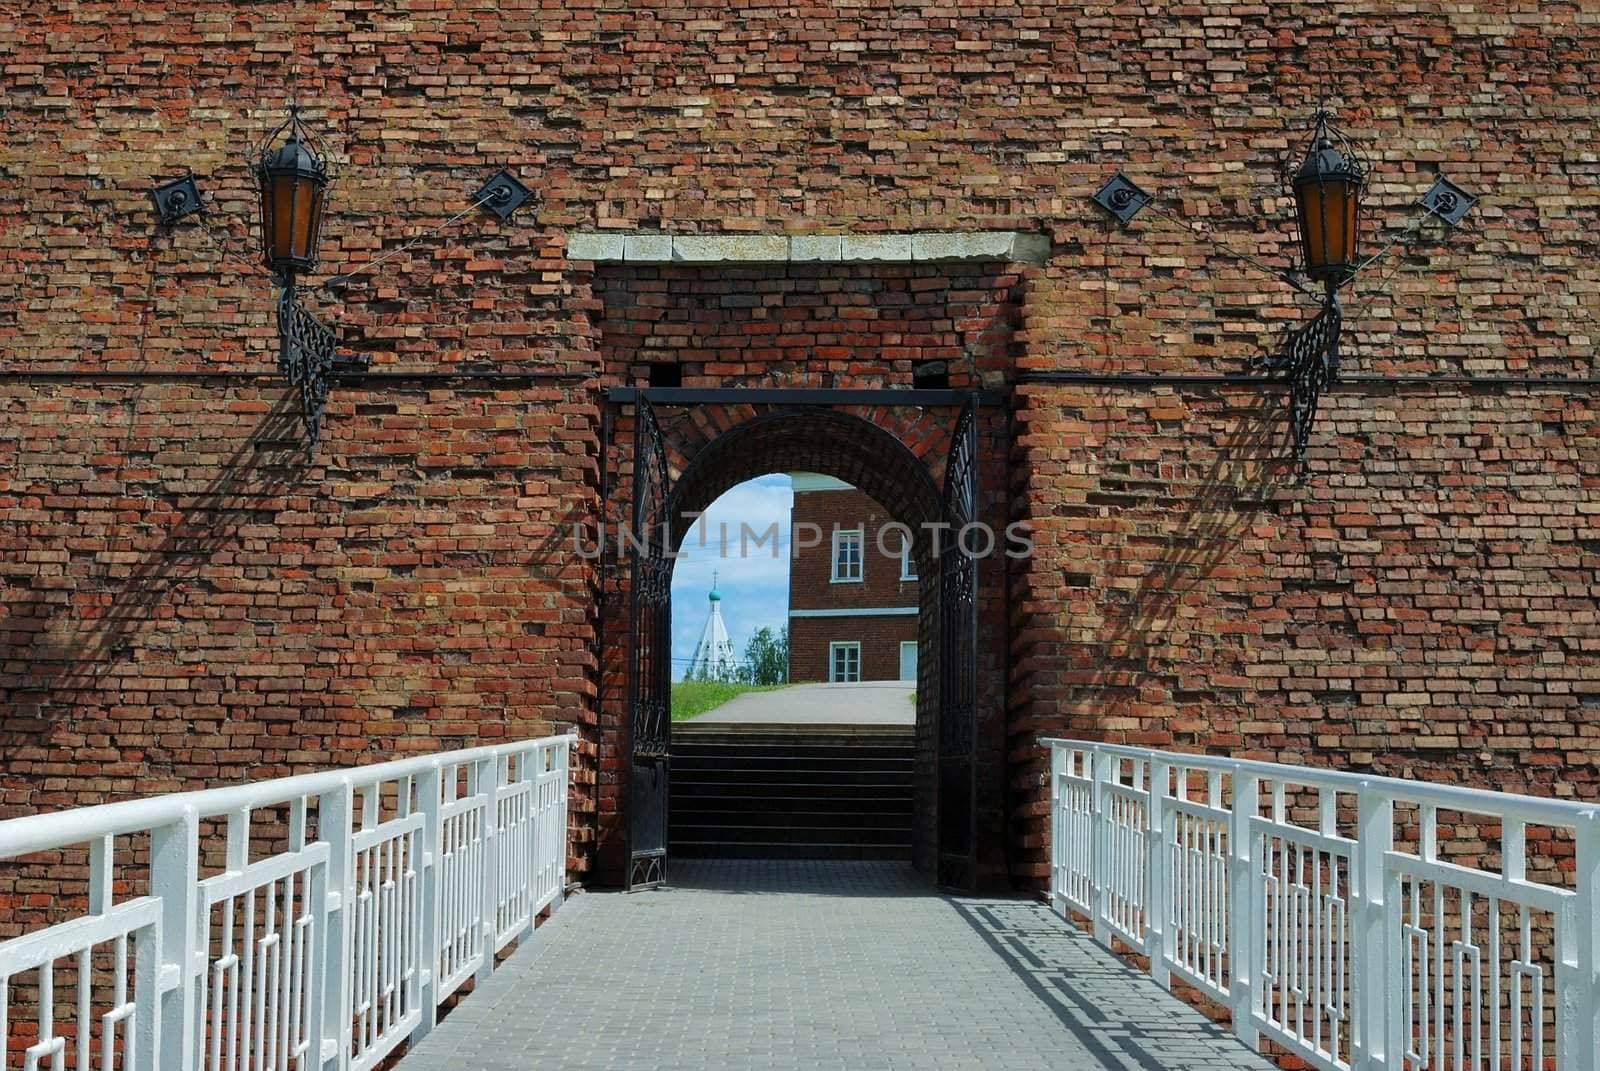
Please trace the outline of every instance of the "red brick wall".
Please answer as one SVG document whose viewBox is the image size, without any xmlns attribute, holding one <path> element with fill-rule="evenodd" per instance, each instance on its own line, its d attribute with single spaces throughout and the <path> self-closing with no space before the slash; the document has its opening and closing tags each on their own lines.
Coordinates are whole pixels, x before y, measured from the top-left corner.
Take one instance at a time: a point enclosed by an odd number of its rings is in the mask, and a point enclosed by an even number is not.
<svg viewBox="0 0 1600 1071">
<path fill-rule="evenodd" d="M 601 315 L 601 344 L 608 383 L 647 386 L 652 363 L 678 364 L 684 387 L 761 386 L 810 387 L 911 387 L 914 362 L 953 359 L 951 387 L 964 388 L 1002 380 L 1010 370 L 1009 329 L 1014 312 L 1006 306 L 1017 278 L 1003 265 L 919 264 L 728 265 L 711 268 L 606 265 L 594 274 L 594 298 Z"/>
<path fill-rule="evenodd" d="M 593 725 L 592 570 L 568 552 L 567 517 L 592 491 L 593 406 L 559 380 L 494 388 L 434 390 L 395 382 L 339 390 L 324 443 L 307 459 L 298 416 L 274 381 L 0 384 L 0 697 L 4 811 L 17 814 L 114 797 L 310 771 L 338 761 L 359 762 Z M 593 775 L 579 770 L 581 811 Z M 589 839 L 581 823 L 574 847 L 581 856 Z"/>
<path fill-rule="evenodd" d="M 0 730 L 0 782 L 7 811 L 360 758 L 574 720 L 586 725 L 585 778 L 596 764 L 598 671 L 596 573 L 544 542 L 566 516 L 594 518 L 601 386 L 642 382 L 652 360 L 682 361 L 688 385 L 905 386 L 914 356 L 955 357 L 958 384 L 1051 372 L 1242 373 L 1311 309 L 1286 286 L 1194 234 L 1285 267 L 1292 233 L 1278 175 L 1286 145 L 1324 92 L 1376 162 L 1368 248 L 1415 220 L 1414 201 L 1441 170 L 1485 198 L 1454 235 L 1424 227 L 1388 280 L 1358 281 L 1347 302 L 1346 370 L 1360 376 L 1328 398 L 1302 483 L 1287 478 L 1281 398 L 1241 387 L 1033 384 L 1020 390 L 1014 449 L 992 443 L 991 512 L 1032 520 L 1041 548 L 1033 562 L 990 567 L 985 607 L 1011 626 L 986 654 L 986 692 L 1009 716 L 1006 769 L 982 806 L 1009 823 L 1013 871 L 1042 877 L 1037 735 L 1068 730 L 1595 796 L 1596 505 L 1600 458 L 1590 386 L 1462 386 L 1445 375 L 1591 376 L 1600 274 L 1591 247 L 1600 219 L 1590 164 L 1600 30 L 1575 3 L 1497 0 L 1480 6 L 1369 4 L 1332 11 L 1313 5 L 1150 6 L 1102 15 L 1071 5 L 908 11 L 901 5 L 586 9 L 377 11 L 357 5 L 35 4 L 8 15 L 0 195 Z M 306 464 L 267 421 L 288 393 L 273 376 L 271 294 L 248 254 L 251 193 L 238 153 L 281 116 L 298 48 L 298 91 L 338 162 L 322 271 L 347 272 L 449 218 L 484 177 L 509 162 L 538 193 L 509 224 L 474 214 L 339 294 L 312 297 L 349 349 L 389 372 L 577 373 L 578 380 L 381 380 L 335 392 L 326 445 Z M 1045 231 L 1054 241 L 1050 264 L 1022 280 L 888 268 L 599 271 L 562 257 L 570 230 L 776 233 L 988 228 Z M 1147 212 L 1127 232 L 1108 225 L 1084 197 L 1120 166 L 1186 223 Z M 193 166 L 213 212 L 166 232 L 151 223 L 146 188 Z M 940 425 L 902 418 L 911 448 L 933 459 Z M 587 785 L 576 803 L 580 838 L 593 828 Z"/>
<path fill-rule="evenodd" d="M 1092 386 L 1023 388 L 1017 442 L 1038 552 L 1016 575 L 1014 688 L 1032 702 L 1010 722 L 1014 756 L 1022 757 L 1037 734 L 1103 735 L 1117 740 L 1586 799 L 1600 799 L 1600 756 L 1593 724 L 1600 699 L 1600 541 L 1593 495 L 1600 469 L 1600 414 L 1592 399 L 1555 390 L 1515 388 L 1472 391 L 1423 383 L 1401 388 L 1338 389 L 1330 399 L 1309 467 L 1312 492 L 1292 482 L 1281 460 L 1282 407 L 1254 390 L 1140 391 Z M 1023 794 L 1043 767 L 1041 758 L 1013 765 L 1013 790 Z"/>
<path fill-rule="evenodd" d="M 917 579 L 901 580 L 901 561 L 898 553 L 884 554 L 880 548 L 898 549 L 905 532 L 897 528 L 895 518 L 870 497 L 857 490 L 796 491 L 791 516 L 791 531 L 795 533 L 790 569 L 790 609 L 844 609 L 860 607 L 914 607 L 917 603 Z M 832 582 L 832 532 L 856 528 L 863 529 L 863 566 L 861 582 Z M 800 547 L 800 539 L 817 540 L 821 542 L 809 547 Z"/>
</svg>

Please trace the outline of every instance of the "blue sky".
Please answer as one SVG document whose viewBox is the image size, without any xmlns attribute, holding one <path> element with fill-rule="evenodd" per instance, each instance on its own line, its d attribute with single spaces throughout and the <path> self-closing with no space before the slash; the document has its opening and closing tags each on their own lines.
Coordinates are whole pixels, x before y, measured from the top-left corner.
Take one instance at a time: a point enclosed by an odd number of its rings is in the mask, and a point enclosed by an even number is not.
<svg viewBox="0 0 1600 1071">
<path fill-rule="evenodd" d="M 672 577 L 673 679 L 680 679 L 691 658 L 708 614 L 707 596 L 715 573 L 722 598 L 722 614 L 736 655 L 742 658 L 748 638 L 763 625 L 776 631 L 787 623 L 790 537 L 789 524 L 793 495 L 788 474 L 771 474 L 735 486 L 716 500 L 686 537 Z M 741 523 L 763 537 L 774 523 L 780 538 L 775 558 L 771 538 L 757 547 L 754 536 L 741 549 Z"/>
</svg>

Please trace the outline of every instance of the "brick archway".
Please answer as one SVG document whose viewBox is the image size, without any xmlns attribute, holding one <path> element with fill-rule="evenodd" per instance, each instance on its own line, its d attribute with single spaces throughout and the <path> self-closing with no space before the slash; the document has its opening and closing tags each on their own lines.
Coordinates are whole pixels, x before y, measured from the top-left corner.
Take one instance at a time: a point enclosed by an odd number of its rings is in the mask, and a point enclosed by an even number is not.
<svg viewBox="0 0 1600 1071">
<path fill-rule="evenodd" d="M 676 484 L 705 451 L 728 449 L 738 430 L 803 401 L 805 411 L 853 417 L 873 426 L 917 460 L 919 476 L 884 480 L 871 492 L 890 514 L 911 485 L 939 487 L 962 399 L 980 391 L 980 515 L 999 531 L 1009 523 L 1012 491 L 1010 393 L 1018 371 L 1016 343 L 1027 282 L 1014 262 L 973 260 L 963 262 L 718 264 L 598 262 L 576 279 L 584 297 L 583 318 L 595 342 L 605 399 L 600 423 L 599 518 L 611 534 L 630 516 L 636 399 L 642 392 L 656 407 L 670 482 Z M 627 868 L 628 762 L 619 745 L 626 727 L 630 586 L 627 571 L 615 558 L 602 557 L 597 573 L 597 705 L 594 873 L 601 882 L 620 883 Z M 980 675 L 977 750 L 978 872 L 989 885 L 1003 884 L 1009 872 L 1005 834 L 1012 814 L 1007 773 L 1009 561 L 998 556 L 979 562 Z M 839 478 L 866 483 L 866 452 L 839 457 L 834 465 L 800 460 L 816 446 L 786 432 L 797 453 L 772 468 L 848 469 Z M 932 831 L 922 857 L 932 866 Z M 692 510 L 687 492 L 678 496 L 683 508 Z"/>
<path fill-rule="evenodd" d="M 892 433 L 860 416 L 823 407 L 777 409 L 753 418 L 714 439 L 694 457 L 676 481 L 668 507 L 673 539 L 681 539 L 688 530 L 687 518 L 705 509 L 723 493 L 740 483 L 772 472 L 809 471 L 832 476 L 855 486 L 883 506 L 892 519 L 910 527 L 916 538 L 915 552 L 923 575 L 930 575 L 926 524 L 941 520 L 940 492 L 931 469 Z"/>
<path fill-rule="evenodd" d="M 891 519 L 912 529 L 920 582 L 917 639 L 919 649 L 916 724 L 917 753 L 913 829 L 914 860 L 921 869 L 932 870 L 937 827 L 936 747 L 938 713 L 937 666 L 939 587 L 927 524 L 943 520 L 943 505 L 933 470 L 898 437 L 908 432 L 924 440 L 929 429 L 920 412 L 909 421 L 888 419 L 893 431 L 860 415 L 824 407 L 775 407 L 718 434 L 696 453 L 675 482 L 667 509 L 674 541 L 687 537 L 691 518 L 739 483 L 775 472 L 808 471 L 830 476 L 855 486 L 881 505 Z M 942 471 L 947 443 L 940 442 L 924 454 L 936 458 Z M 890 414 L 881 410 L 875 414 L 882 421 Z M 940 426 L 941 440 L 949 434 Z"/>
<path fill-rule="evenodd" d="M 667 510 L 674 549 L 690 530 L 686 519 L 741 482 L 772 472 L 813 471 L 851 483 L 879 503 L 890 518 L 911 528 L 921 577 L 918 620 L 920 654 L 916 721 L 917 761 L 913 855 L 919 868 L 932 872 L 937 862 L 939 587 L 929 524 L 944 519 L 940 487 L 960 410 L 956 393 L 943 405 L 916 405 L 885 397 L 884 404 L 676 403 L 669 391 L 656 408 L 672 485 Z M 600 881 L 619 883 L 628 861 L 629 754 L 624 750 L 630 621 L 627 568 L 611 568 L 611 588 L 605 601 L 602 708 L 600 821 L 597 860 Z M 620 462 L 606 511 L 610 517 L 626 517 L 631 499 L 632 442 L 636 411 L 625 399 L 613 415 L 611 442 Z M 978 833 L 990 853 L 999 853 L 1002 830 L 992 821 Z M 990 595 L 999 575 L 990 572 L 985 589 Z M 997 618 L 983 626 L 986 633 L 1000 628 Z M 993 768 L 986 772 L 992 781 L 1001 775 Z"/>
</svg>

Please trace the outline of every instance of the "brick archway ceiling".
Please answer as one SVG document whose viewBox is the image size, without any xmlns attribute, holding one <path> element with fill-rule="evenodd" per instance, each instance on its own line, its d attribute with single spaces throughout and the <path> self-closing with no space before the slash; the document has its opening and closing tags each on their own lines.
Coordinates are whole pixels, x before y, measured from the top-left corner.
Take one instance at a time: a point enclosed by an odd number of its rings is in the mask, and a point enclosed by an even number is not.
<svg viewBox="0 0 1600 1071">
<path fill-rule="evenodd" d="M 860 417 L 820 407 L 766 413 L 720 435 L 696 455 L 675 485 L 668 506 L 672 532 L 678 540 L 688 531 L 684 514 L 703 511 L 724 492 L 749 479 L 776 472 L 816 472 L 848 482 L 881 504 L 894 520 L 910 526 L 916 538 L 914 552 L 920 563 L 927 547 L 925 523 L 940 520 L 943 510 L 941 495 L 926 465 L 892 434 Z"/>
</svg>

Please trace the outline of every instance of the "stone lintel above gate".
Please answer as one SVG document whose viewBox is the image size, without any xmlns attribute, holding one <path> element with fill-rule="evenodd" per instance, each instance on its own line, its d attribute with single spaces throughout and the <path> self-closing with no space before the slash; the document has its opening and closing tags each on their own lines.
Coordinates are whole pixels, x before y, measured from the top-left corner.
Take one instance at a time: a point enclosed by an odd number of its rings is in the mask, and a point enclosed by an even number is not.
<svg viewBox="0 0 1600 1071">
<path fill-rule="evenodd" d="M 686 265 L 804 263 L 926 263 L 972 261 L 992 261 L 1034 265 L 1046 264 L 1051 249 L 1048 235 L 1008 231 L 977 231 L 811 235 L 667 235 L 656 233 L 571 233 L 567 239 L 567 259 L 602 264 L 677 264 Z"/>
</svg>

